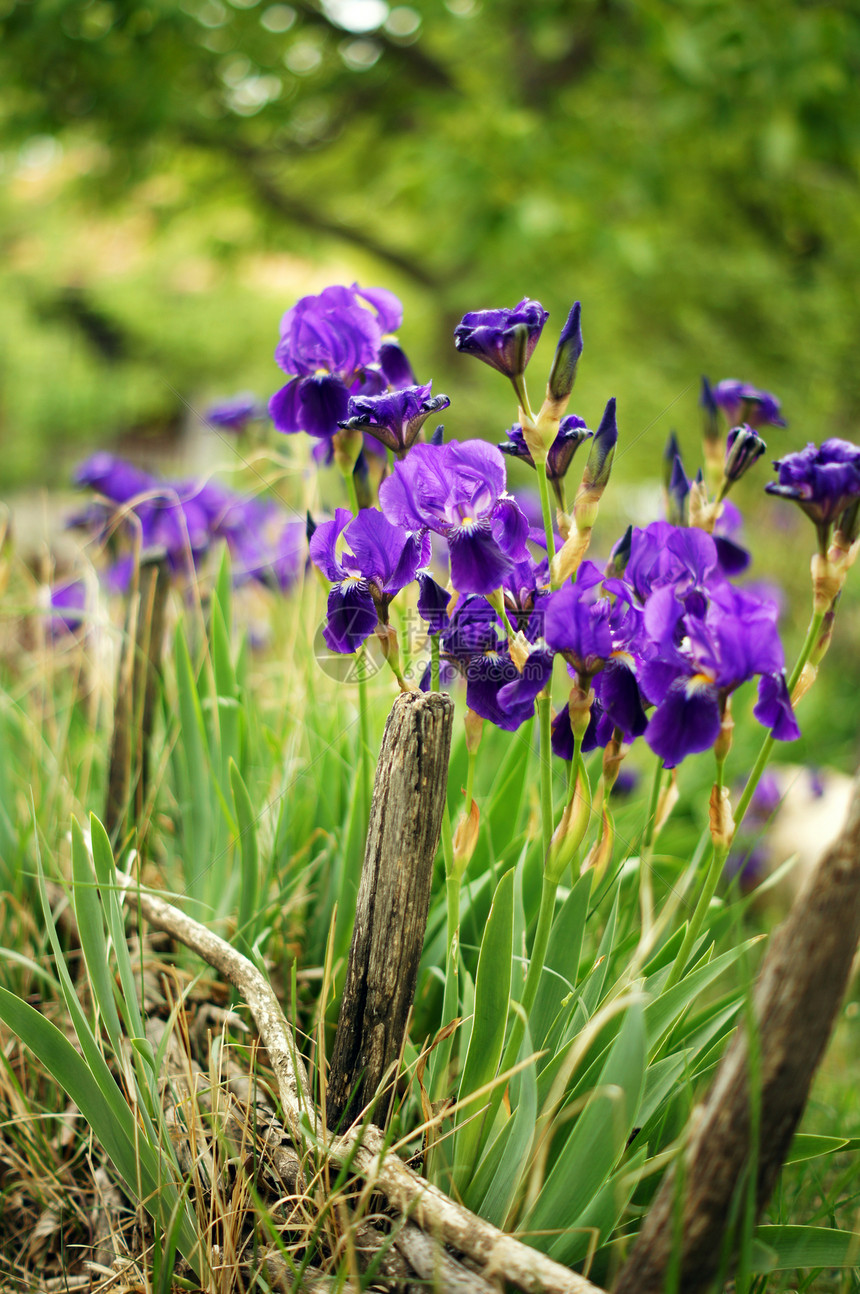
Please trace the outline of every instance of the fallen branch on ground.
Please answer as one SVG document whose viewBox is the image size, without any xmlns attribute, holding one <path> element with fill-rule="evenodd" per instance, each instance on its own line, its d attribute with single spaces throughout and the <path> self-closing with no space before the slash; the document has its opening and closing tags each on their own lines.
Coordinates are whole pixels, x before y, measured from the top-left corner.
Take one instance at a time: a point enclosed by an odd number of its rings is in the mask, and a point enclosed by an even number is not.
<svg viewBox="0 0 860 1294">
<path fill-rule="evenodd" d="M 486 1280 L 504 1280 L 529 1294 L 603 1294 L 591 1282 L 486 1222 L 428 1183 L 385 1146 L 382 1132 L 373 1126 L 349 1129 L 343 1136 L 327 1137 L 311 1099 L 307 1072 L 272 986 L 249 960 L 221 938 L 161 898 L 140 889 L 132 876 L 119 872 L 127 903 L 135 905 L 148 921 L 194 951 L 236 987 L 250 1011 L 275 1074 L 284 1119 L 298 1146 L 308 1137 L 308 1128 L 313 1129 L 320 1149 L 336 1164 L 347 1163 L 386 1197 L 390 1206 L 431 1237 L 439 1240 L 475 1262 Z"/>
</svg>

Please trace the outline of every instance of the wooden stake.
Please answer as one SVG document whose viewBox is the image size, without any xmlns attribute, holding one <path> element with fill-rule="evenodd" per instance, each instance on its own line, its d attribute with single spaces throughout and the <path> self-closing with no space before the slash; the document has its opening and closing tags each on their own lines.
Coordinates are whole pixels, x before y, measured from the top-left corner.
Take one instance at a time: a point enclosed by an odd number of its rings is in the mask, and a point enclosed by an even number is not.
<svg viewBox="0 0 860 1294">
<path fill-rule="evenodd" d="M 757 1153 L 756 1207 L 759 1215 L 770 1196 L 803 1110 L 845 991 L 860 933 L 860 778 L 858 774 L 846 826 L 810 874 L 783 925 L 774 936 L 760 972 L 754 995 L 760 1132 Z M 704 1105 L 692 1113 L 682 1185 L 673 1170 L 665 1177 L 613 1294 L 662 1294 L 675 1240 L 680 1235 L 682 1247 L 679 1294 L 697 1294 L 708 1289 L 717 1272 L 732 1199 L 743 1183 L 750 1161 L 749 1043 L 746 1023 L 740 1024 Z"/>
<path fill-rule="evenodd" d="M 327 1087 L 326 1117 L 329 1128 L 342 1130 L 376 1099 L 383 1076 L 401 1050 L 414 995 L 428 912 L 434 858 L 439 840 L 445 799 L 454 705 L 446 693 L 404 693 L 396 699 L 386 726 L 376 774 L 363 869 L 357 901 L 356 917 Z M 383 1127 L 390 1105 L 391 1092 L 377 1099 L 372 1122 Z"/>
</svg>

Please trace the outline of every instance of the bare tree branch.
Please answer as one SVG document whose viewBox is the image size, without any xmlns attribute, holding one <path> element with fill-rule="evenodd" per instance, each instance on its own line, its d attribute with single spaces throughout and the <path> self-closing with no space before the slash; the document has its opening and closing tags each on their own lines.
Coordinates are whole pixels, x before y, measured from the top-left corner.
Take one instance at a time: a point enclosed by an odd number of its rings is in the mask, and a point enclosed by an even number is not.
<svg viewBox="0 0 860 1294">
<path fill-rule="evenodd" d="M 476 1262 L 485 1279 L 505 1279 L 527 1294 L 603 1294 L 591 1282 L 486 1222 L 425 1181 L 386 1146 L 382 1132 L 372 1126 L 352 1129 L 343 1136 L 327 1139 L 310 1101 L 307 1073 L 272 987 L 251 962 L 222 939 L 162 899 L 137 887 L 132 877 L 120 872 L 119 878 L 126 888 L 126 903 L 138 907 L 149 922 L 191 948 L 236 987 L 248 1005 L 274 1070 L 285 1122 L 301 1145 L 301 1122 L 303 1111 L 317 1129 L 318 1144 L 336 1164 L 350 1163 L 352 1170 L 364 1177 L 387 1198 L 389 1204 L 430 1235 Z"/>
<path fill-rule="evenodd" d="M 860 773 L 844 829 L 809 876 L 787 919 L 776 933 L 761 968 L 754 996 L 756 1095 L 759 1106 L 756 1197 L 759 1214 L 769 1198 L 806 1103 L 813 1076 L 818 1068 L 846 987 L 860 932 Z M 613 1294 L 661 1294 L 677 1235 L 682 1235 L 680 1294 L 696 1294 L 709 1288 L 718 1266 L 732 1201 L 750 1166 L 750 1045 L 747 1027 L 742 1023 L 722 1063 L 704 1106 L 693 1112 L 681 1186 L 674 1171 L 667 1173 Z"/>
</svg>

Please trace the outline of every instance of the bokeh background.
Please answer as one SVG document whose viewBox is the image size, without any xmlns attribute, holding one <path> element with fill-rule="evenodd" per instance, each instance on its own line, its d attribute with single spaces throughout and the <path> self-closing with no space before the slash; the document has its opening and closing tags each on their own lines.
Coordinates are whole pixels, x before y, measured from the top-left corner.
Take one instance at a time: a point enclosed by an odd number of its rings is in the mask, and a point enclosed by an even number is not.
<svg viewBox="0 0 860 1294">
<path fill-rule="evenodd" d="M 854 439 L 860 410 L 860 191 L 860 12 L 856 4 L 751 0 L 413 0 L 407 5 L 374 0 L 0 0 L 0 243 L 0 494 L 65 487 L 80 456 L 98 445 L 143 457 L 182 445 L 210 400 L 249 389 L 266 398 L 281 384 L 272 356 L 280 316 L 298 296 L 337 281 L 383 284 L 400 294 L 407 308 L 401 338 L 420 377 L 455 398 L 446 420 L 449 435 L 499 438 L 514 416 L 508 385 L 489 369 L 454 353 L 451 330 L 464 311 L 536 297 L 552 314 L 533 364 L 539 389 L 570 301 L 581 299 L 586 347 L 571 407 L 595 427 L 608 395 L 617 396 L 621 439 L 616 467 L 618 521 L 649 521 L 666 435 L 677 431 L 691 475 L 698 464 L 700 375 L 741 378 L 778 393 L 790 426 L 769 436 L 774 456 L 832 434 Z M 763 499 L 764 463 L 739 491 L 760 578 L 777 578 L 788 588 L 789 639 L 802 633 L 811 527 L 790 505 Z M 834 652 L 832 696 L 810 741 L 828 740 L 847 762 L 856 743 L 856 708 L 843 703 L 860 625 L 847 607 Z"/>
</svg>

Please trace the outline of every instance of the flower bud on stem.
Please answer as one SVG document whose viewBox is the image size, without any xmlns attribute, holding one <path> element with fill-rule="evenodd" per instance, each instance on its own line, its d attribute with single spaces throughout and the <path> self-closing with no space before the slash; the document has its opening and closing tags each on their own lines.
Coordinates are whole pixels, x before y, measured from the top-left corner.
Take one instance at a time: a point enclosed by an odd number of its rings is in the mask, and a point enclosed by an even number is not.
<svg viewBox="0 0 860 1294">
<path fill-rule="evenodd" d="M 811 562 L 811 571 L 813 587 L 813 609 L 815 613 L 825 615 L 831 608 L 842 589 L 848 571 L 844 565 L 833 560 L 830 554 L 814 553 Z"/>
<path fill-rule="evenodd" d="M 605 798 L 601 818 L 601 831 L 596 841 L 592 846 L 583 862 L 580 870 L 581 875 L 590 870 L 594 872 L 594 884 L 598 885 L 605 874 L 612 857 L 615 836 L 614 825 Z"/>
<path fill-rule="evenodd" d="M 731 749 L 733 736 L 734 722 L 731 710 L 731 696 L 726 696 L 722 712 L 720 730 L 714 746 L 714 753 L 720 773 L 720 781 L 722 781 L 722 768 Z"/>
<path fill-rule="evenodd" d="M 722 511 L 722 504 L 719 500 L 715 501 L 709 501 L 708 494 L 703 481 L 697 479 L 692 482 L 689 498 L 689 526 L 704 530 L 708 535 L 713 533 L 716 523 Z"/>
<path fill-rule="evenodd" d="M 464 719 L 466 751 L 471 755 L 476 753 L 479 748 L 483 733 L 484 719 L 468 707 Z"/>
<path fill-rule="evenodd" d="M 589 455 L 573 508 L 574 529 L 556 557 L 550 559 L 551 580 L 553 588 L 558 588 L 577 571 L 590 543 L 591 535 L 599 510 L 599 504 L 609 480 L 617 442 L 616 402 L 613 396 L 607 404 L 598 430 L 591 443 Z"/>
<path fill-rule="evenodd" d="M 612 737 L 604 749 L 602 765 L 602 778 L 604 798 L 608 799 L 617 779 L 621 765 L 629 749 L 623 743 L 623 737 L 620 729 L 616 728 Z"/>
<path fill-rule="evenodd" d="M 462 812 L 453 835 L 453 865 L 458 881 L 462 878 L 474 853 L 479 835 L 480 815 L 477 803 L 472 798 L 468 812 Z"/>
<path fill-rule="evenodd" d="M 573 790 L 569 800 L 564 809 L 558 826 L 553 834 L 544 864 L 544 875 L 554 886 L 559 883 L 567 868 L 573 864 L 590 822 L 592 806 L 591 789 L 581 755 L 575 752 L 573 762 L 576 768 Z"/>
<path fill-rule="evenodd" d="M 714 847 L 726 854 L 731 845 L 735 829 L 728 789 L 718 781 L 712 788 L 709 801 L 709 828 Z"/>
</svg>

